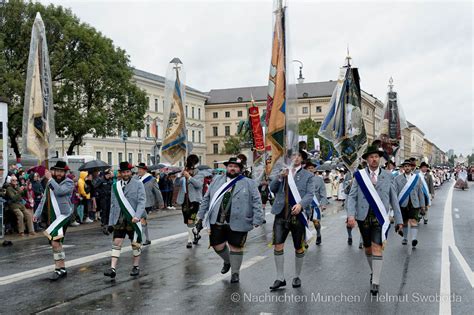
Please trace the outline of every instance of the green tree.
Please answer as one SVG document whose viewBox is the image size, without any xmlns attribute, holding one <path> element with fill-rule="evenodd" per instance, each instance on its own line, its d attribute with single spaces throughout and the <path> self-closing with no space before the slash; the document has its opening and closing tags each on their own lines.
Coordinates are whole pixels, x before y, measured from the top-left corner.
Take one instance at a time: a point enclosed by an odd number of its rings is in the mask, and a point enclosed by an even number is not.
<svg viewBox="0 0 474 315">
<path fill-rule="evenodd" d="M 147 105 L 146 94 L 132 82 L 133 70 L 130 65 L 129 57 L 124 50 L 114 46 L 112 41 L 90 26 L 82 22 L 68 9 L 52 5 L 46 7 L 39 3 L 26 2 L 21 0 L 12 0 L 0 7 L 0 27 L 3 36 L 0 37 L 0 68 L 5 63 L 0 80 L 0 95 L 8 97 L 11 101 L 9 108 L 9 134 L 12 147 L 17 157 L 21 156 L 17 141 L 21 135 L 25 85 L 31 30 L 36 12 L 40 12 L 44 21 L 50 58 L 54 105 L 56 112 L 56 135 L 72 140 L 66 153 L 71 155 L 75 146 L 83 144 L 83 137 L 88 134 L 98 137 L 115 136 L 123 129 L 128 131 L 141 130 L 144 126 L 143 117 L 146 112 Z"/>
<path fill-rule="evenodd" d="M 221 151 L 221 154 L 227 154 L 236 155 L 240 153 L 241 153 L 243 145 L 247 140 L 245 136 L 241 135 L 235 135 L 237 136 L 232 136 L 228 137 L 224 143 L 224 147 Z"/>
<path fill-rule="evenodd" d="M 320 144 L 320 155 L 322 159 L 325 159 L 329 152 L 332 145 L 329 141 L 317 135 L 321 125 L 321 122 L 317 122 L 310 118 L 307 118 L 300 121 L 298 126 L 300 135 L 307 135 L 308 143 L 308 150 L 310 151 L 314 149 L 314 137 L 319 138 Z"/>
</svg>

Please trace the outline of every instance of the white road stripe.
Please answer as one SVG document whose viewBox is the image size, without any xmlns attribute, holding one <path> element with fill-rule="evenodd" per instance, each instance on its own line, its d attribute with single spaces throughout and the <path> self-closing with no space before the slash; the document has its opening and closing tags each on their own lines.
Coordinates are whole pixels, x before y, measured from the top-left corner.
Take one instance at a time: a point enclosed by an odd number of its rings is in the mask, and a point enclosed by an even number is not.
<svg viewBox="0 0 474 315">
<path fill-rule="evenodd" d="M 450 244 L 454 243 L 454 236 L 453 229 L 451 212 L 452 206 L 452 199 L 454 186 L 453 184 L 448 192 L 444 210 L 442 241 L 441 269 L 440 290 L 440 295 L 441 295 L 439 307 L 439 315 L 451 315 L 451 303 L 449 297 L 451 293 L 450 278 L 450 272 L 449 249 Z"/>
<path fill-rule="evenodd" d="M 54 271 L 54 265 L 47 266 L 18 273 L 14 274 L 8 276 L 0 277 L 0 286 L 20 281 L 26 279 L 34 277 L 40 275 Z M 110 258 L 110 250 L 104 252 L 75 259 L 70 261 L 66 261 L 67 268 L 80 265 L 102 259 L 106 258 Z M 149 246 L 151 246 L 188 236 L 188 232 L 184 232 L 153 240 Z M 132 250 L 130 245 L 126 247 L 122 248 L 122 253 L 128 252 Z"/>
<path fill-rule="evenodd" d="M 218 274 L 214 275 L 200 283 L 198 284 L 200 285 L 207 286 L 212 285 L 220 281 L 229 277 L 230 276 L 230 272 L 226 274 Z M 256 256 L 251 258 L 243 263 L 240 270 L 242 270 L 246 269 L 255 264 L 267 258 L 266 256 Z"/>
<path fill-rule="evenodd" d="M 465 259 L 460 252 L 458 248 L 455 244 L 454 244 L 450 246 L 452 251 L 454 255 L 457 259 L 463 270 L 472 288 L 474 288 L 474 272 L 473 272 L 468 264 Z"/>
</svg>

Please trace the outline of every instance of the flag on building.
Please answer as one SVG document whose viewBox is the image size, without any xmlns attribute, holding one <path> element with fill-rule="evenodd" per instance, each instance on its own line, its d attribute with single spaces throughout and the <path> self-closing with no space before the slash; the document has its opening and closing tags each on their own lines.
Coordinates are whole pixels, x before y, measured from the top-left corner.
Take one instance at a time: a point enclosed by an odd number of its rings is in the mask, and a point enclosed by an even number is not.
<svg viewBox="0 0 474 315">
<path fill-rule="evenodd" d="M 150 132 L 152 137 L 156 139 L 158 138 L 158 118 L 154 118 L 150 127 Z"/>
<path fill-rule="evenodd" d="M 176 67 L 176 76 L 173 94 L 171 99 L 170 110 L 166 124 L 166 128 L 162 148 L 162 157 L 166 159 L 171 164 L 175 164 L 178 160 L 183 159 L 187 153 L 187 137 L 183 104 L 183 95 L 182 86 L 180 81 L 178 67 Z"/>
<path fill-rule="evenodd" d="M 55 130 L 54 117 L 53 96 L 49 57 L 44 24 L 39 12 L 37 12 L 32 28 L 25 91 L 25 96 L 23 116 L 22 143 L 22 150 L 24 155 L 30 154 L 42 161 L 44 161 L 54 156 L 55 140 Z"/>
</svg>

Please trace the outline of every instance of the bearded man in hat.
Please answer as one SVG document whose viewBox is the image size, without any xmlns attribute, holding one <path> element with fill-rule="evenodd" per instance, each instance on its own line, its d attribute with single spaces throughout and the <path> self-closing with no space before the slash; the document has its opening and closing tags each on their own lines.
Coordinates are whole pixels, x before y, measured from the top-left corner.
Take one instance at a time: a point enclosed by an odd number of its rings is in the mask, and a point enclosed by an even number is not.
<svg viewBox="0 0 474 315">
<path fill-rule="evenodd" d="M 158 183 L 155 178 L 155 177 L 148 173 L 148 168 L 145 163 L 141 162 L 136 166 L 137 170 L 137 179 L 143 183 L 145 189 L 146 195 L 146 199 L 145 210 L 143 213 L 141 220 L 142 228 L 145 239 L 144 245 L 148 245 L 152 243 L 149 236 L 147 221 L 147 214 L 151 212 L 154 206 L 158 203 L 160 208 L 164 208 L 164 203 L 162 195 L 159 189 Z"/>
<path fill-rule="evenodd" d="M 127 162 L 120 162 L 119 167 L 119 176 L 121 179 L 113 183 L 112 189 L 111 206 L 109 220 L 109 232 L 113 232 L 113 242 L 111 254 L 111 267 L 104 272 L 104 275 L 113 279 L 116 277 L 116 268 L 121 252 L 123 242 L 126 236 L 130 237 L 133 257 L 133 265 L 130 276 L 138 276 L 140 272 L 139 265 L 142 243 L 142 228 L 140 220 L 145 212 L 146 194 L 144 186 L 142 182 L 136 178 L 132 178 L 132 171 L 133 165 Z"/>
<path fill-rule="evenodd" d="M 259 226 L 263 223 L 264 213 L 261 204 L 261 200 L 256 183 L 251 179 L 246 177 L 242 174 L 244 166 L 241 160 L 236 157 L 232 157 L 223 164 L 226 166 L 226 174 L 216 176 L 211 183 L 208 190 L 204 196 L 197 216 L 199 220 L 197 225 L 200 228 L 202 224 L 210 233 L 209 238 L 210 244 L 218 255 L 223 259 L 224 264 L 220 273 L 224 274 L 231 270 L 231 283 L 239 283 L 239 277 L 240 269 L 243 259 L 243 248 L 246 242 L 248 232 L 254 228 Z"/>
<path fill-rule="evenodd" d="M 313 201 L 314 191 L 314 175 L 302 168 L 303 161 L 307 160 L 307 153 L 301 149 L 292 156 L 292 164 L 290 168 L 285 168 L 280 171 L 280 174 L 273 179 L 270 185 L 270 189 L 275 195 L 275 201 L 272 207 L 272 212 L 275 216 L 273 228 L 273 236 L 274 254 L 277 276 L 277 278 L 269 289 L 273 291 L 281 287 L 286 286 L 286 281 L 284 275 L 284 244 L 289 233 L 291 232 L 295 251 L 295 275 L 291 284 L 295 288 L 302 286 L 300 276 L 305 253 L 306 239 L 307 217 L 311 217 L 310 206 Z M 300 212 L 305 211 L 306 217 Z"/>
<path fill-rule="evenodd" d="M 434 189 L 433 177 L 429 170 L 429 165 L 425 162 L 423 161 L 420 165 L 419 171 L 417 173 L 421 176 L 420 178 L 422 181 L 425 203 L 425 208 L 422 214 L 423 218 L 424 224 L 428 224 L 428 211 L 431 203 L 431 199 L 433 199 L 435 194 Z"/>
<path fill-rule="evenodd" d="M 55 281 L 68 275 L 65 266 L 65 253 L 62 245 L 73 208 L 71 200 L 74 188 L 74 182 L 70 179 L 66 177 L 66 172 L 70 169 L 64 161 L 59 161 L 51 168 L 51 172 L 46 171 L 44 176 L 47 181 L 45 192 L 35 212 L 33 219 L 34 222 L 39 222 L 43 211 L 48 211 L 48 222 L 49 226 L 44 232 L 51 244 L 53 252 L 53 257 L 55 264 L 55 272 L 51 275 L 50 280 Z"/>
<path fill-rule="evenodd" d="M 182 173 L 181 184 L 181 188 L 179 191 L 177 198 L 177 203 L 181 205 L 182 209 L 184 224 L 186 224 L 188 232 L 187 248 L 192 248 L 193 244 L 197 245 L 201 237 L 197 228 L 196 230 L 196 218 L 202 198 L 202 190 L 204 182 L 204 177 L 199 174 L 199 170 L 195 167 L 199 163 L 199 159 L 196 154 L 192 154 L 187 157 L 185 167 Z"/>
<path fill-rule="evenodd" d="M 402 165 L 404 173 L 399 175 L 394 179 L 394 183 L 398 197 L 400 207 L 402 213 L 404 226 L 403 231 L 404 238 L 402 242 L 403 245 L 407 245 L 408 241 L 408 228 L 410 227 L 412 239 L 412 247 L 415 248 L 418 243 L 417 236 L 420 211 L 425 209 L 425 199 L 422 187 L 422 181 L 418 175 L 413 172 L 413 171 L 416 166 L 415 159 L 404 160 Z"/>
<path fill-rule="evenodd" d="M 397 232 L 402 228 L 402 219 L 392 175 L 387 171 L 380 169 L 380 159 L 383 155 L 383 151 L 376 146 L 369 146 L 361 158 L 367 160 L 367 167 L 357 170 L 353 176 L 354 178 L 347 201 L 347 211 L 348 215 L 347 224 L 351 227 L 355 227 L 356 221 L 362 237 L 366 256 L 371 271 L 370 278 L 370 291 L 373 296 L 377 296 L 378 294 L 383 262 L 383 248 L 388 234 L 388 230 L 390 226 L 389 211 L 391 205 L 394 212 Z"/>
</svg>

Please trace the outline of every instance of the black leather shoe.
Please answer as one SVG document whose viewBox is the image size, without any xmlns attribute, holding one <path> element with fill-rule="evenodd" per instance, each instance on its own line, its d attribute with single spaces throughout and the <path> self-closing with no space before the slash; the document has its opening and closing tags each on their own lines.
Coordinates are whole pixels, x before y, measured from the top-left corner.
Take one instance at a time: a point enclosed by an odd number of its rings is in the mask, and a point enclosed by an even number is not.
<svg viewBox="0 0 474 315">
<path fill-rule="evenodd" d="M 105 276 L 112 278 L 112 279 L 116 277 L 116 269 L 112 268 L 107 269 L 104 273 L 104 277 Z"/>
<path fill-rule="evenodd" d="M 143 245 L 146 246 L 151 244 L 151 242 L 152 241 L 148 240 L 144 242 Z"/>
<path fill-rule="evenodd" d="M 428 219 L 424 219 L 424 224 L 428 224 Z"/>
<path fill-rule="evenodd" d="M 222 275 L 223 274 L 225 274 L 230 270 L 231 266 L 230 263 L 225 263 L 224 261 L 224 264 L 221 270 Z"/>
<path fill-rule="evenodd" d="M 62 274 L 60 270 L 55 270 L 51 276 L 49 278 L 50 281 L 56 281 L 61 278 L 62 278 Z"/>
<path fill-rule="evenodd" d="M 239 275 L 238 273 L 234 273 L 233 275 L 232 273 L 231 280 L 230 282 L 233 283 L 239 283 Z"/>
<path fill-rule="evenodd" d="M 371 287 L 370 292 L 372 296 L 377 296 L 379 291 L 379 285 L 377 284 L 371 284 Z"/>
<path fill-rule="evenodd" d="M 264 219 L 262 223 L 262 224 L 266 224 L 268 222 Z"/>
<path fill-rule="evenodd" d="M 359 244 L 359 249 L 363 249 L 363 244 L 361 241 Z"/>
<path fill-rule="evenodd" d="M 316 240 L 316 245 L 320 245 L 321 243 L 321 236 L 318 236 Z"/>
<path fill-rule="evenodd" d="M 286 285 L 286 280 L 280 281 L 282 280 L 275 280 L 274 284 L 270 287 L 270 290 L 273 291 L 279 289 L 281 287 L 287 286 Z"/>
<path fill-rule="evenodd" d="M 133 266 L 132 271 L 131 270 L 130 276 L 138 276 L 140 272 L 140 270 L 138 266 Z"/>
<path fill-rule="evenodd" d="M 197 245 L 200 239 L 201 239 L 201 235 L 198 233 L 196 229 L 193 229 L 193 233 L 194 237 L 193 244 Z"/>
<path fill-rule="evenodd" d="M 402 245 L 407 245 L 408 242 L 407 239 L 403 239 L 402 241 Z"/>
<path fill-rule="evenodd" d="M 299 277 L 295 277 L 292 282 L 292 286 L 293 288 L 297 288 L 301 287 L 301 279 Z"/>
<path fill-rule="evenodd" d="M 188 242 L 186 246 L 186 248 L 192 248 L 192 242 Z"/>
<path fill-rule="evenodd" d="M 370 284 L 372 284 L 372 281 L 373 275 L 371 272 L 370 277 Z"/>
<path fill-rule="evenodd" d="M 352 238 L 348 238 L 347 243 L 349 244 L 347 245 L 352 245 Z"/>
<path fill-rule="evenodd" d="M 417 246 L 418 242 L 415 238 L 413 241 L 412 239 L 412 247 L 415 248 Z"/>
</svg>

